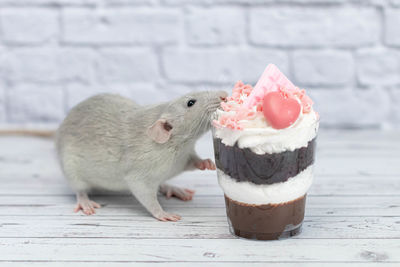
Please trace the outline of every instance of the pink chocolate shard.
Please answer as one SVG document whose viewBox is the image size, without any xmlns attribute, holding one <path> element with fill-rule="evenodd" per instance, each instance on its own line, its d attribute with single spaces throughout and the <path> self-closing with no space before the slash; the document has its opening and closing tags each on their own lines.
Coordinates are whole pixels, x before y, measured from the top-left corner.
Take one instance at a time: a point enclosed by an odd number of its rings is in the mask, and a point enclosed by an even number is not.
<svg viewBox="0 0 400 267">
<path fill-rule="evenodd" d="M 296 90 L 296 88 L 286 76 L 273 64 L 269 64 L 258 81 L 251 93 L 244 103 L 246 107 L 250 108 L 254 106 L 262 100 L 267 92 L 274 91 L 278 90 L 278 88 L 285 88 L 291 90 Z"/>
</svg>

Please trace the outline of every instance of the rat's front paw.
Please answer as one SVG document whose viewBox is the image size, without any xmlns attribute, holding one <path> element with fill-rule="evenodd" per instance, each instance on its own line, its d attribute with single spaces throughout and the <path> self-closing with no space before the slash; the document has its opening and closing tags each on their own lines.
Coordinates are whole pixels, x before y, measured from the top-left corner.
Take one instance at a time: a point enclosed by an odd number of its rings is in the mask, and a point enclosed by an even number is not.
<svg viewBox="0 0 400 267">
<path fill-rule="evenodd" d="M 177 221 L 181 219 L 181 216 L 175 214 L 171 214 L 164 211 L 163 210 L 160 214 L 154 215 L 154 217 L 161 221 L 165 221 L 163 222 L 170 221 Z"/>
<path fill-rule="evenodd" d="M 204 170 L 208 169 L 209 170 L 216 170 L 216 167 L 214 163 L 211 159 L 205 159 L 207 160 L 203 160 L 195 162 L 195 164 L 194 164 L 197 169 Z"/>
</svg>

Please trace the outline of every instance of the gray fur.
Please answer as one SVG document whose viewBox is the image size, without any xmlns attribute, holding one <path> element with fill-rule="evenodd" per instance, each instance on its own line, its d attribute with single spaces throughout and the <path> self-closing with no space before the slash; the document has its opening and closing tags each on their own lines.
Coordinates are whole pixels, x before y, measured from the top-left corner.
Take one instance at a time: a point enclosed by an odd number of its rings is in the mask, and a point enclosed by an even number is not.
<svg viewBox="0 0 400 267">
<path fill-rule="evenodd" d="M 56 135 L 56 145 L 61 166 L 65 176 L 78 196 L 84 197 L 91 190 L 97 188 L 109 190 L 120 191 L 129 189 L 148 211 L 154 216 L 159 219 L 168 214 L 163 211 L 157 200 L 157 192 L 160 186 L 167 180 L 186 170 L 194 169 L 195 162 L 200 160 L 194 149 L 195 141 L 210 128 L 210 116 L 218 107 L 222 98 L 228 95 L 224 92 L 200 92 L 187 94 L 170 102 L 149 106 L 140 106 L 131 100 L 117 95 L 103 94 L 92 97 L 79 104 L 72 109 L 59 128 Z M 163 145 L 155 142 L 147 136 L 146 132 L 149 127 L 160 118 L 166 119 L 172 126 L 171 138 Z M 192 98 L 198 101 L 191 107 L 187 107 L 187 102 Z"/>
</svg>

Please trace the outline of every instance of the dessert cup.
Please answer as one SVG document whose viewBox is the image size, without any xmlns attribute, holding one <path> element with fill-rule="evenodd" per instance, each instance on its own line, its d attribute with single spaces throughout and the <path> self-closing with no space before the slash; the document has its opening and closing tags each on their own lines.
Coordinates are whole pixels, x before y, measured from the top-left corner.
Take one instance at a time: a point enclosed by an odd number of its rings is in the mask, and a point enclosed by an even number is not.
<svg viewBox="0 0 400 267">
<path fill-rule="evenodd" d="M 316 136 L 318 128 L 318 119 L 302 132 L 308 130 L 308 134 L 302 137 L 309 138 L 302 147 L 287 149 L 286 138 L 282 138 L 282 144 L 276 141 L 272 144 L 264 143 L 257 147 L 239 147 L 237 142 L 232 145 L 224 144 L 223 138 L 216 127 L 212 128 L 215 159 L 217 169 L 218 181 L 224 192 L 227 216 L 230 232 L 238 237 L 261 240 L 271 240 L 285 238 L 299 234 L 304 217 L 307 191 L 311 185 L 313 177 L 313 167 L 316 142 Z M 240 134 L 252 137 L 254 130 L 242 129 Z M 279 147 L 284 149 L 265 152 L 268 147 Z M 239 130 L 225 130 L 225 137 L 227 131 L 232 131 L 230 135 L 235 136 Z M 256 138 L 260 137 L 262 131 L 257 133 Z M 295 133 L 297 129 L 288 129 Z"/>
<path fill-rule="evenodd" d="M 237 236 L 250 239 L 265 240 L 278 239 L 295 235 L 300 232 L 304 216 L 307 192 L 313 181 L 313 167 L 317 133 L 319 124 L 319 114 L 312 108 L 313 102 L 304 89 L 294 86 L 282 72 L 274 64 L 269 64 L 253 89 L 251 85 L 239 81 L 235 84 L 232 93 L 214 114 L 212 131 L 216 165 L 219 183 L 224 192 L 228 221 L 231 233 Z"/>
</svg>

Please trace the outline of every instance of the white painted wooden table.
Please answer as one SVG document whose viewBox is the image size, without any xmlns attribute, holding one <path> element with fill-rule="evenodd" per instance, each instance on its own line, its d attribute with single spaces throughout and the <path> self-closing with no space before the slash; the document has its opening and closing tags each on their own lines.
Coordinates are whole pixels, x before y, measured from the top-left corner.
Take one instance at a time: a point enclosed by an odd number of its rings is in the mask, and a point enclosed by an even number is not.
<svg viewBox="0 0 400 267">
<path fill-rule="evenodd" d="M 290 239 L 268 242 L 237 239 L 228 232 L 222 191 L 218 187 L 216 173 L 211 171 L 186 173 L 175 179 L 174 183 L 196 189 L 194 201 L 187 202 L 159 197 L 165 210 L 181 214 L 184 218 L 178 222 L 160 222 L 150 217 L 134 198 L 128 195 L 94 195 L 94 200 L 104 205 L 95 216 L 86 216 L 72 213 L 75 202 L 74 196 L 62 177 L 55 159 L 53 144 L 50 140 L 14 137 L 0 137 L 0 265 L 9 266 L 35 265 L 40 266 L 115 266 L 136 264 L 140 266 L 241 266 L 245 263 L 251 263 L 255 266 L 376 266 L 381 264 L 385 266 L 400 266 L 400 132 L 348 131 L 323 131 L 319 134 L 315 182 L 309 194 L 302 234 Z M 206 135 L 197 145 L 202 156 L 212 156 L 212 146 L 210 136 Z"/>
</svg>

